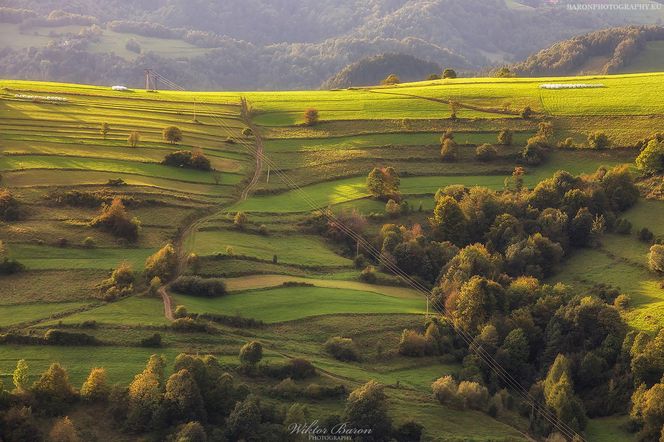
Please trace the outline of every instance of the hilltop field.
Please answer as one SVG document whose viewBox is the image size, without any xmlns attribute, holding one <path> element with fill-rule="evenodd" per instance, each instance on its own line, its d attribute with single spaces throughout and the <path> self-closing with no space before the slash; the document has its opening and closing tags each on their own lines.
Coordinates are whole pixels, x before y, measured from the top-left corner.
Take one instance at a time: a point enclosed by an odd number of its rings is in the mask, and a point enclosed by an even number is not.
<svg viewBox="0 0 664 442">
<path fill-rule="evenodd" d="M 384 223 L 429 228 L 437 190 L 451 185 L 480 186 L 503 192 L 517 164 L 524 166 L 523 185 L 529 190 L 561 169 L 575 176 L 594 174 L 598 168 L 628 165 L 637 180 L 641 173 L 633 166 L 641 140 L 664 130 L 663 73 L 587 77 L 437 80 L 380 87 L 322 91 L 228 93 L 130 90 L 117 92 L 108 87 L 0 80 L 0 186 L 9 190 L 19 205 L 20 217 L 0 223 L 0 237 L 6 257 L 25 266 L 21 272 L 0 276 L 0 333 L 25 337 L 0 343 L 0 378 L 8 389 L 18 359 L 27 359 L 32 381 L 53 361 L 61 362 L 78 388 L 92 367 L 106 367 L 110 382 L 128 384 L 153 352 L 164 355 L 170 368 L 177 353 L 212 354 L 226 367 L 237 367 L 239 348 L 250 339 L 262 342 L 265 360 L 275 365 L 294 358 L 306 358 L 317 368 L 316 383 L 326 386 L 342 385 L 349 391 L 373 378 L 387 386 L 391 415 L 397 424 L 413 419 L 422 424 L 427 440 L 522 441 L 530 430 L 528 419 L 514 410 L 495 415 L 441 405 L 431 397 L 431 383 L 443 375 L 462 372 L 462 362 L 443 355 L 414 358 L 396 352 L 403 329 L 421 329 L 428 308 L 426 298 L 381 267 L 368 279 L 355 259 L 356 245 L 312 229 L 312 212 L 328 210 L 340 217 L 363 215 L 365 234 L 376 236 Z M 648 269 L 646 258 L 650 246 L 635 234 L 644 227 L 664 239 L 664 201 L 646 185 L 638 202 L 620 216 L 632 223 L 631 234 L 605 233 L 595 245 L 576 250 L 564 258 L 556 272 L 541 279 L 548 284 L 562 282 L 585 294 L 603 283 L 632 299 L 622 314 L 631 329 L 654 334 L 664 325 L 664 292 L 660 277 Z M 171 242 L 178 268 L 172 274 L 224 279 L 228 294 L 215 298 L 155 286 L 143 275 L 146 259 Z M 367 175 L 375 167 L 393 167 L 400 176 L 399 192 L 410 209 L 387 215 L 385 201 L 373 197 L 367 187 Z M 116 231 L 92 226 L 103 203 L 110 207 L 117 196 L 140 227 L 136 238 L 119 238 Z M 528 139 L 538 134 L 542 122 L 551 123 L 551 150 L 542 164 L 523 165 L 518 159 Z M 585 434 L 588 441 L 606 440 L 607 427 L 613 440 L 631 440 L 620 415 L 591 420 Z M 91 426 L 96 412 L 78 405 L 72 418 L 99 440 L 134 440 L 109 425 Z M 40 337 L 50 330 L 85 333 L 103 344 L 95 346 L 35 344 L 27 337 Z M 332 335 L 352 338 L 364 354 L 359 362 L 340 362 L 323 349 L 323 345 Z M 131 266 L 136 278 L 131 290 L 111 294 L 100 286 L 123 261 Z M 271 394 L 278 380 L 236 375 L 269 403 L 289 404 L 292 400 Z M 312 417 L 341 413 L 345 398 L 303 399 Z M 209 168 L 168 164 L 166 156 L 185 150 L 209 159 Z M 511 145 L 498 145 L 496 155 L 487 161 L 477 161 L 476 148 L 485 143 L 496 145 L 500 131 L 513 133 Z M 444 162 L 440 159 L 441 134 L 450 129 L 458 146 L 458 161 Z M 172 314 L 209 320 L 208 327 L 185 329 Z M 610 147 L 595 150 L 588 137 L 599 130 L 608 136 Z M 602 85 L 594 88 L 542 89 L 544 83 Z M 163 131 L 171 125 L 181 129 L 181 140 L 165 141 Z M 308 125 L 304 119 L 306 109 L 318 110 L 318 122 Z M 156 332 L 162 338 L 156 349 L 144 343 Z M 257 160 L 255 150 L 263 151 L 266 158 Z"/>
</svg>

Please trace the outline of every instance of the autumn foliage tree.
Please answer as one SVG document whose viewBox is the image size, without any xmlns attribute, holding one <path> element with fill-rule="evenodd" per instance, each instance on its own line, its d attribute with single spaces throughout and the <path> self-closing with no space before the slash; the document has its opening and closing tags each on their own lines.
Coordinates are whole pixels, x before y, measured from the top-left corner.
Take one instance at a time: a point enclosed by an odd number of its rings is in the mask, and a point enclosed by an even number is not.
<svg viewBox="0 0 664 442">
<path fill-rule="evenodd" d="M 90 226 L 99 228 L 108 232 L 117 237 L 126 239 L 131 242 L 135 242 L 138 238 L 140 227 L 140 221 L 136 218 L 131 218 L 120 197 L 115 197 L 110 204 L 104 204 L 101 209 L 101 213 L 90 222 Z"/>
<path fill-rule="evenodd" d="M 400 179 L 395 169 L 391 167 L 386 167 L 382 168 L 373 168 L 367 178 L 366 185 L 369 192 L 375 197 L 381 199 L 386 199 L 390 198 L 396 201 L 400 200 L 399 185 L 400 187 Z"/>
<path fill-rule="evenodd" d="M 162 282 L 168 281 L 174 277 L 177 269 L 177 254 L 173 245 L 169 243 L 151 256 L 147 258 L 145 265 L 145 276 L 148 281 L 155 277 L 159 277 Z"/>
</svg>

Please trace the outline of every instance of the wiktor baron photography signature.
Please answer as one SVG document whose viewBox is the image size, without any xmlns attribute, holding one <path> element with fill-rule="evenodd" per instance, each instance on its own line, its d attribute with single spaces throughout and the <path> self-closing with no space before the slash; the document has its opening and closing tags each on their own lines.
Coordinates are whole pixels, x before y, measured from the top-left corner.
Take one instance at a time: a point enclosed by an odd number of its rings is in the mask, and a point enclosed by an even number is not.
<svg viewBox="0 0 664 442">
<path fill-rule="evenodd" d="M 292 435 L 296 434 L 309 436 L 309 440 L 350 440 L 354 437 L 358 436 L 372 434 L 372 428 L 358 428 L 350 426 L 348 422 L 342 422 L 330 427 L 321 426 L 318 420 L 314 420 L 310 422 L 298 423 L 294 423 L 289 426 L 288 430 Z"/>
</svg>

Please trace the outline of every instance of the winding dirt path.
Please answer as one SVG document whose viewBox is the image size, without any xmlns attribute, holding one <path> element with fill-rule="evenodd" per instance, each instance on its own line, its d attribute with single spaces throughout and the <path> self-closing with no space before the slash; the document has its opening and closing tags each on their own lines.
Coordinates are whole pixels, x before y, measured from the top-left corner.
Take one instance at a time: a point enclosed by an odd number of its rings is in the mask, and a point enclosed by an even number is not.
<svg viewBox="0 0 664 442">
<path fill-rule="evenodd" d="M 256 149 L 255 160 L 255 170 L 249 183 L 245 186 L 240 194 L 239 201 L 246 200 L 249 196 L 251 191 L 259 181 L 262 172 L 264 147 L 263 140 L 257 127 L 252 123 L 249 107 L 246 101 L 242 100 L 241 119 L 251 130 L 254 136 Z M 209 212 L 187 224 L 181 231 L 173 243 L 176 250 L 178 264 L 173 280 L 184 273 L 187 267 L 188 255 L 186 244 L 188 240 L 194 237 L 198 228 L 202 225 L 209 219 L 215 216 L 219 211 L 215 210 L 210 213 Z M 163 300 L 165 317 L 170 321 L 174 321 L 171 299 L 167 291 L 167 286 L 162 286 L 158 291 Z M 233 201 L 226 204 L 232 204 L 237 201 Z"/>
<path fill-rule="evenodd" d="M 158 289 L 158 292 L 162 298 L 164 306 L 164 314 L 166 319 L 170 321 L 174 320 L 172 305 L 172 301 L 167 291 L 165 286 L 163 286 Z"/>
</svg>

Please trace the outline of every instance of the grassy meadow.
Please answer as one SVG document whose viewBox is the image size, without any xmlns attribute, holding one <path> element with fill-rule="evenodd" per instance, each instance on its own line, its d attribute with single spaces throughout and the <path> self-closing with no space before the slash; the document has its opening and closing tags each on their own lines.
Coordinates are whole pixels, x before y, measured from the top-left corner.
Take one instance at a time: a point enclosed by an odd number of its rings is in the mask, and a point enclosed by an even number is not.
<svg viewBox="0 0 664 442">
<path fill-rule="evenodd" d="M 350 389 L 373 378 L 387 385 L 391 411 L 396 422 L 414 418 L 425 425 L 426 440 L 525 441 L 528 422 L 514 412 L 496 420 L 486 414 L 443 407 L 430 397 L 431 381 L 462 369 L 459 364 L 438 358 L 412 359 L 393 351 L 404 329 L 420 327 L 426 310 L 425 299 L 382 271 L 375 285 L 361 280 L 348 248 L 303 227 L 312 210 L 330 207 L 338 214 L 356 210 L 369 217 L 367 231 L 376 232 L 384 222 L 427 224 L 438 188 L 458 184 L 502 190 L 527 139 L 535 134 L 540 117 L 552 122 L 557 142 L 572 136 L 577 149 L 554 149 L 541 166 L 527 166 L 523 184 L 531 189 L 561 168 L 573 174 L 591 174 L 601 166 L 632 164 L 638 152 L 631 147 L 663 124 L 664 105 L 653 91 L 661 91 L 664 73 L 560 78 L 473 78 L 327 91 L 244 92 L 112 91 L 109 87 L 0 80 L 0 185 L 11 190 L 22 204 L 22 220 L 0 223 L 0 236 L 9 257 L 25 264 L 25 272 L 0 278 L 0 333 L 42 334 L 49 329 L 78 330 L 96 336 L 107 345 L 94 347 L 0 344 L 0 375 L 8 386 L 12 369 L 20 357 L 28 360 L 33 378 L 52 361 L 61 361 L 78 385 L 92 366 L 106 366 L 111 381 L 128 383 L 152 352 L 166 355 L 170 364 L 179 352 L 213 354 L 230 367 L 237 365 L 237 349 L 249 339 L 260 339 L 270 361 L 303 356 L 319 368 L 318 383 L 342 383 Z M 663 237 L 664 201 L 642 199 L 623 216 L 634 224 L 631 235 L 605 235 L 599 247 L 579 250 L 565 260 L 551 282 L 561 281 L 586 291 L 599 282 L 613 285 L 632 298 L 625 316 L 631 328 L 653 332 L 664 324 L 664 293 L 660 279 L 646 268 L 647 245 L 638 241 L 635 232 L 644 226 Z M 215 299 L 168 291 L 173 306 L 182 305 L 191 313 L 260 319 L 264 326 L 244 329 L 214 322 L 208 331 L 181 332 L 171 327 L 160 296 L 149 296 L 142 273 L 146 258 L 170 241 L 175 244 L 180 259 L 192 252 L 199 257 L 199 269 L 185 268 L 185 272 L 225 278 L 229 294 Z M 89 225 L 101 205 L 81 207 L 57 202 L 52 196 L 68 190 L 121 196 L 141 225 L 138 241 L 131 245 Z M 391 221 L 385 216 L 385 204 L 370 197 L 365 176 L 375 166 L 394 166 L 401 174 L 401 191 L 414 212 Z M 137 292 L 120 299 L 103 299 L 99 285 L 122 262 L 130 263 L 137 275 Z M 366 359 L 348 364 L 335 360 L 321 348 L 330 336 L 352 337 L 367 353 Z M 189 149 L 204 152 L 216 172 L 161 165 L 165 154 Z M 591 420 L 586 436 L 588 441 L 623 440 L 622 416 Z M 483 163 L 474 158 L 477 145 L 496 142 L 499 131 L 514 130 L 513 146 L 499 146 L 497 159 Z M 241 115 L 240 97 L 252 104 L 252 124 L 268 158 L 257 171 L 253 150 L 258 144 Z M 440 135 L 449 127 L 460 145 L 459 162 L 440 162 Z M 587 135 L 596 129 L 606 131 L 615 148 L 598 151 L 587 148 Z M 544 90 L 540 83 L 600 83 L 605 87 L 589 89 Z M 315 412 L 338 411 L 342 402 L 309 400 L 306 405 Z M 183 139 L 174 145 L 163 140 L 162 130 L 172 124 L 182 129 Z M 169 48 L 136 36 L 142 46 L 176 56 L 183 42 Z M 165 338 L 161 349 L 140 348 L 139 342 L 157 332 Z M 320 111 L 320 124 L 303 126 L 303 111 L 312 107 Z M 232 220 L 238 210 L 247 213 L 247 224 L 238 228 Z M 133 130 L 142 134 L 137 147 L 130 147 L 126 139 Z M 56 103 L 16 95 L 53 96 L 67 99 Z M 526 105 L 532 108 L 537 118 L 528 121 L 518 115 Z M 41 31 L 14 44 L 28 45 L 42 37 Z M 451 119 L 451 102 L 458 103 L 457 120 Z M 100 132 L 102 122 L 110 125 L 107 135 Z M 299 188 L 279 176 L 283 171 Z M 263 394 L 273 383 L 257 386 Z M 104 37 L 98 44 L 110 50 Z M 94 322 L 93 328 L 76 328 Z"/>
</svg>

